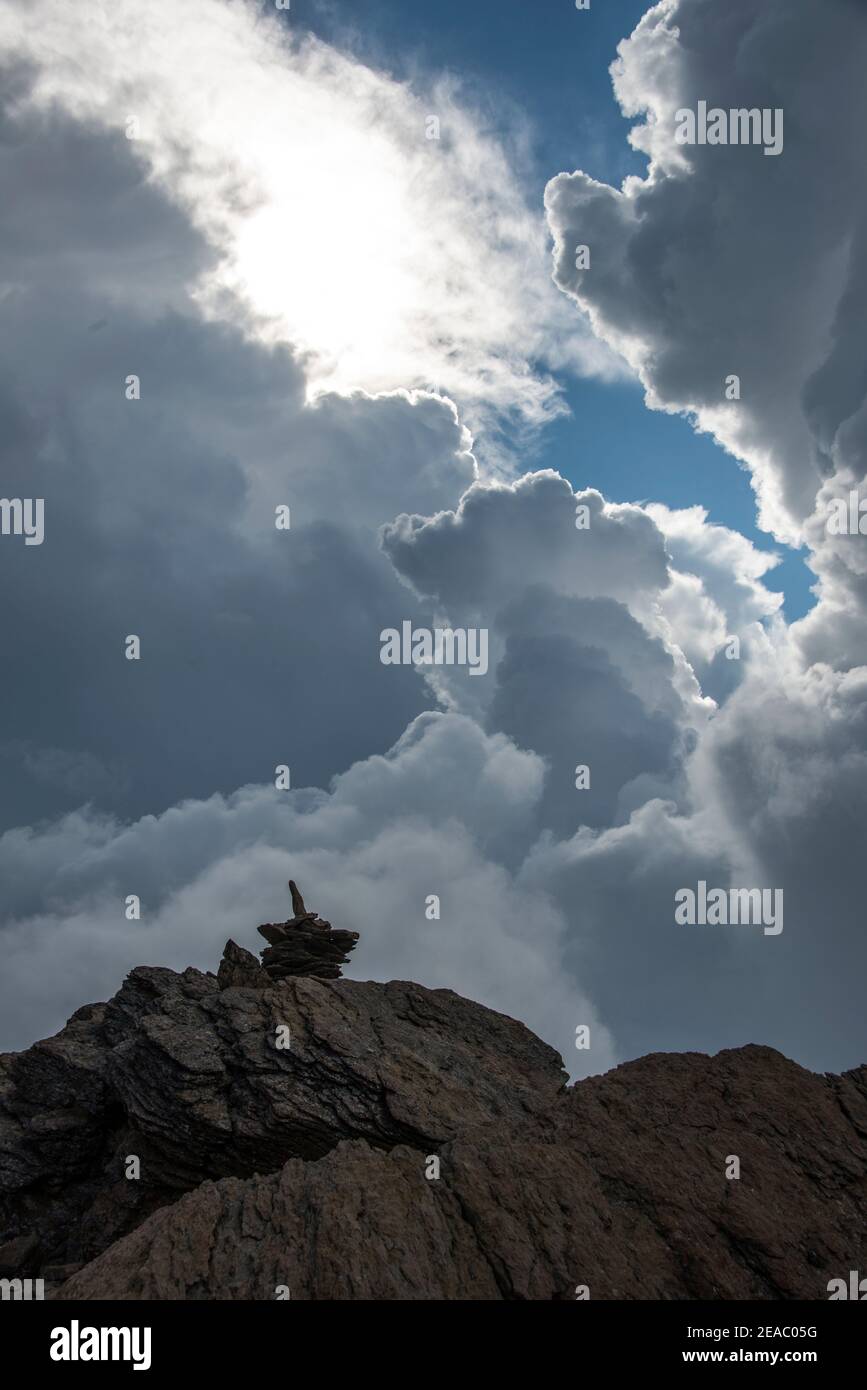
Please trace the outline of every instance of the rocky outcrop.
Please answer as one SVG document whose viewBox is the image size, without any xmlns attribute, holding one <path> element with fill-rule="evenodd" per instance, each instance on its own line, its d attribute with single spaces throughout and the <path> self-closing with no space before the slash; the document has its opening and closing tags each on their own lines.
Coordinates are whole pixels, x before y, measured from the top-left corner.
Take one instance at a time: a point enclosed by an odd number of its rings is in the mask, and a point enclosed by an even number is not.
<svg viewBox="0 0 867 1390">
<path fill-rule="evenodd" d="M 768 1048 L 748 1047 L 718 1054 L 655 1054 L 569 1088 L 560 1058 L 521 1024 L 452 993 L 403 982 L 383 984 L 291 974 L 276 979 L 249 953 L 229 942 L 218 975 L 136 968 L 110 1003 L 80 1009 L 58 1036 L 0 1060 L 0 1269 L 54 1280 L 61 1298 L 268 1299 L 571 1299 L 585 1285 L 591 1298 L 825 1298 L 828 1280 L 866 1267 L 867 1067 L 836 1078 L 813 1075 Z M 736 1156 L 741 1177 L 726 1177 Z"/>
<path fill-rule="evenodd" d="M 263 988 L 269 980 L 260 963 L 253 954 L 230 939 L 226 944 L 217 975 L 220 990 L 239 987 Z"/>
</svg>

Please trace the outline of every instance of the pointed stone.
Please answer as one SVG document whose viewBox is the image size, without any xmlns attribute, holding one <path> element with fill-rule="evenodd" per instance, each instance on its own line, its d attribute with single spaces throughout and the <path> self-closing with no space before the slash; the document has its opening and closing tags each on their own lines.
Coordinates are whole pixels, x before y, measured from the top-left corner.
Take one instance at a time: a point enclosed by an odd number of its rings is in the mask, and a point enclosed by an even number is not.
<svg viewBox="0 0 867 1390">
<path fill-rule="evenodd" d="M 220 989 L 236 987 L 250 988 L 265 987 L 268 983 L 268 978 L 256 957 L 250 952 L 230 939 L 226 944 L 218 971 L 217 978 Z"/>
</svg>

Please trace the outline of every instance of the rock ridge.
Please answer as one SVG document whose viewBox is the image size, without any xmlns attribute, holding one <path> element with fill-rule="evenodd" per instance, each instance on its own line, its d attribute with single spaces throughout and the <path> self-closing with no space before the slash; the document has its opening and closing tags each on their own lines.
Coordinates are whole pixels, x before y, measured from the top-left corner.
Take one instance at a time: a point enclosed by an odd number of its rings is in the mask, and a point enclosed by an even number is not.
<svg viewBox="0 0 867 1390">
<path fill-rule="evenodd" d="M 344 937 L 294 901 L 295 917 L 272 932 L 262 960 L 229 941 L 217 974 L 152 966 L 134 968 L 112 1000 L 78 1009 L 58 1035 L 0 1059 L 0 1277 L 46 1277 L 52 1297 L 75 1299 L 274 1299 L 284 1290 L 301 1299 L 573 1299 L 583 1286 L 592 1298 L 825 1299 L 828 1281 L 867 1268 L 867 1066 L 836 1077 L 812 1074 L 772 1049 L 753 1045 L 716 1054 L 653 1054 L 569 1086 L 560 1056 L 522 1024 L 448 990 L 343 979 L 338 962 L 310 944 Z M 740 1179 L 725 1176 L 733 1155 L 740 1163 Z"/>
</svg>

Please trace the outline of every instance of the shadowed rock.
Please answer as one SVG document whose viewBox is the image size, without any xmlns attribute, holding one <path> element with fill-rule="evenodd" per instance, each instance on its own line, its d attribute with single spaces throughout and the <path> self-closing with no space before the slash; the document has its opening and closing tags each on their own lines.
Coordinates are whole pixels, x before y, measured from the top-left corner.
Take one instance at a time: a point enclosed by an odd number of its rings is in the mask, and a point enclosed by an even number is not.
<svg viewBox="0 0 867 1390">
<path fill-rule="evenodd" d="M 444 990 L 430 991 L 411 983 L 380 984 L 296 977 L 222 989 L 215 975 L 139 966 L 109 1003 L 80 1009 L 61 1033 L 18 1054 L 0 1055 L 0 1246 L 26 1236 L 30 1242 L 9 1254 L 30 1264 L 17 1272 L 39 1274 L 43 1266 L 89 1261 L 153 1212 L 209 1179 L 278 1171 L 291 1156 L 314 1161 L 348 1138 L 385 1150 L 404 1143 L 428 1153 L 449 1137 L 486 1119 L 534 1113 L 548 1105 L 566 1080 L 559 1057 L 522 1025 Z M 126 1180 L 126 1157 L 141 1158 L 141 1179 Z M 286 1030 L 292 1046 L 278 1047 L 278 1028 Z"/>
<path fill-rule="evenodd" d="M 269 977 L 276 980 L 291 976 L 309 976 L 319 979 L 336 979 L 340 977 L 343 966 L 358 940 L 358 933 L 334 930 L 329 927 L 324 931 L 319 927 L 301 923 L 281 938 L 265 937 L 274 943 L 262 952 L 262 967 Z M 263 935 L 274 928 L 258 928 Z"/>
<path fill-rule="evenodd" d="M 296 1299 L 444 1299 L 573 1301 L 578 1284 L 587 1284 L 592 1299 L 826 1299 L 828 1280 L 865 1267 L 864 1183 L 867 1160 L 867 1069 L 832 1078 L 814 1076 L 767 1048 L 749 1047 L 717 1055 L 652 1056 L 554 1094 L 534 1116 L 511 1104 L 497 1119 L 464 1120 L 457 1134 L 435 1145 L 406 1142 L 385 1148 L 360 1139 L 344 1140 L 316 1160 L 292 1158 L 272 1173 L 208 1183 L 155 1214 L 67 1282 L 63 1298 L 273 1298 L 276 1285 L 287 1284 Z M 741 1180 L 726 1181 L 726 1158 L 736 1152 L 741 1158 Z M 440 1181 L 425 1179 L 429 1153 L 440 1158 Z"/>
<path fill-rule="evenodd" d="M 47 1277 L 50 1297 L 82 1299 L 273 1299 L 277 1285 L 289 1285 L 293 1299 L 574 1299 L 577 1284 L 587 1284 L 592 1299 L 826 1299 L 828 1281 L 867 1268 L 867 1067 L 839 1076 L 815 1076 L 769 1048 L 649 1056 L 567 1088 L 561 1058 L 519 1023 L 446 990 L 290 974 L 275 979 L 249 952 L 229 941 L 218 975 L 145 967 L 133 970 L 111 1002 L 80 1009 L 57 1036 L 0 1059 L 0 1267 L 8 1277 Z M 298 944 L 308 967 L 335 934 L 309 923 L 282 924 L 271 952 Z M 126 1180 L 127 1156 L 140 1158 L 140 1180 Z M 730 1155 L 740 1157 L 740 1180 L 725 1177 Z M 439 1179 L 428 1181 L 430 1156 L 440 1159 Z"/>
<path fill-rule="evenodd" d="M 230 938 L 226 944 L 217 975 L 218 983 L 221 989 L 234 988 L 263 988 L 268 984 L 269 978 L 258 960 L 252 953 L 238 945 Z"/>
<path fill-rule="evenodd" d="M 37 1237 L 31 1233 L 16 1238 L 0 1246 L 0 1277 L 15 1276 L 22 1269 L 39 1266 L 41 1256 L 40 1243 Z"/>
</svg>

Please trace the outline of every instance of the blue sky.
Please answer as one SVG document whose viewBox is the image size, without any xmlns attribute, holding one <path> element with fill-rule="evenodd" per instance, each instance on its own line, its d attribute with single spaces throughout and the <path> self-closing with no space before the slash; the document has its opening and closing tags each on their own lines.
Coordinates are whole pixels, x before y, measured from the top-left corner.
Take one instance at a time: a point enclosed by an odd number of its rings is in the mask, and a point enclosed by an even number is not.
<svg viewBox="0 0 867 1390">
<path fill-rule="evenodd" d="M 295 0 L 287 22 L 302 25 L 400 78 L 446 71 L 460 78 L 465 94 L 497 124 L 513 112 L 530 126 L 529 166 L 523 171 L 530 199 L 541 204 L 545 184 L 555 173 L 580 167 L 597 179 L 616 184 L 630 173 L 642 174 L 646 161 L 627 144 L 630 122 L 623 118 L 614 97 L 608 70 L 620 39 L 627 36 L 650 5 L 643 0 L 596 0 L 589 11 L 577 11 L 572 0 L 472 0 L 441 0 L 435 5 L 407 4 L 405 0 L 354 0 L 343 5 L 329 0 Z M 646 409 L 639 386 L 563 379 L 563 387 L 572 414 L 548 427 L 529 463 L 557 468 L 576 485 L 598 487 L 611 501 L 658 501 L 674 507 L 703 504 L 712 520 L 741 531 L 760 548 L 777 552 L 782 562 L 764 578 L 767 588 L 785 593 L 785 615 L 791 622 L 809 610 L 815 601 L 809 587 L 816 581 L 799 552 L 778 544 L 756 527 L 754 498 L 747 473 L 710 438 L 695 434 L 688 421 Z"/>
</svg>

